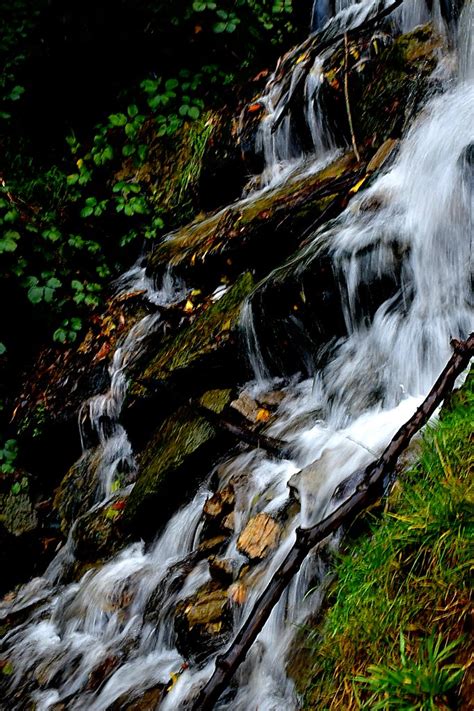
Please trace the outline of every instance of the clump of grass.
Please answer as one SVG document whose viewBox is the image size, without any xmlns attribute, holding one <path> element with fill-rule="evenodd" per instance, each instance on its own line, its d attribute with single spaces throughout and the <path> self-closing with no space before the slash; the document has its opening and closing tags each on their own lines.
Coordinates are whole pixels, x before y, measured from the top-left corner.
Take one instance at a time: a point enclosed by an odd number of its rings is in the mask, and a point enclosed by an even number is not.
<svg viewBox="0 0 474 711">
<path fill-rule="evenodd" d="M 305 709 L 411 709 L 462 708 L 463 687 L 467 688 L 469 645 L 470 583 L 473 543 L 472 425 L 474 418 L 474 377 L 469 379 L 436 424 L 425 431 L 418 463 L 402 475 L 391 495 L 383 512 L 367 514 L 369 531 L 349 544 L 337 562 L 335 579 L 325 611 L 315 628 L 305 631 L 307 645 L 306 678 L 297 680 L 304 693 Z"/>
</svg>

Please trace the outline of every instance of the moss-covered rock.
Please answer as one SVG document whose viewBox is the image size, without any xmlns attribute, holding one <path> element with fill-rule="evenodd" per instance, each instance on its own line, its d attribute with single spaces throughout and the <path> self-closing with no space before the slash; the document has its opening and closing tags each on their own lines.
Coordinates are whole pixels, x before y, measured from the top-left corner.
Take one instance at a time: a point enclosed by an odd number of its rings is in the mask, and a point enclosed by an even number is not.
<svg viewBox="0 0 474 711">
<path fill-rule="evenodd" d="M 347 153 L 316 173 L 303 175 L 262 193 L 253 199 L 238 202 L 219 212 L 182 228 L 156 248 L 150 256 L 149 264 L 152 271 L 159 270 L 166 264 L 170 264 L 179 270 L 191 271 L 195 274 L 202 270 L 221 269 L 232 272 L 260 265 L 267 271 L 284 254 L 291 252 L 298 245 L 293 236 L 299 236 L 308 224 L 313 222 L 330 206 L 340 193 L 348 191 L 360 175 L 360 169 L 351 153 Z"/>
<path fill-rule="evenodd" d="M 140 382 L 133 382 L 130 388 L 130 398 L 147 395 L 147 388 L 141 382 L 152 383 L 158 381 L 166 381 L 178 371 L 193 369 L 202 363 L 206 358 L 218 355 L 226 346 L 234 344 L 239 321 L 241 305 L 254 286 L 253 278 L 250 273 L 244 273 L 222 298 L 215 302 L 209 302 L 202 312 L 187 326 L 183 328 L 173 337 L 165 342 L 147 365 L 140 364 Z"/>
<path fill-rule="evenodd" d="M 96 497 L 97 487 L 96 475 L 98 466 L 100 462 L 100 451 L 96 447 L 86 451 L 70 468 L 63 479 L 56 493 L 54 501 L 54 507 L 58 514 L 62 531 L 66 536 L 76 518 L 90 509 Z"/>
<path fill-rule="evenodd" d="M 220 453 L 220 447 L 228 443 L 227 438 L 188 406 L 182 406 L 160 425 L 140 457 L 140 472 L 136 483 L 126 504 L 124 522 L 127 528 L 146 536 L 151 535 L 165 522 L 174 509 L 185 501 L 186 497 L 207 470 L 212 461 Z M 217 413 L 221 412 L 231 399 L 231 390 L 208 391 L 201 399 L 202 404 Z"/>
<path fill-rule="evenodd" d="M 126 539 L 121 524 L 127 499 L 123 492 L 119 492 L 103 504 L 93 508 L 77 519 L 77 523 L 74 530 L 75 556 L 79 562 L 95 562 L 105 557 L 110 557 L 123 545 Z"/>
</svg>

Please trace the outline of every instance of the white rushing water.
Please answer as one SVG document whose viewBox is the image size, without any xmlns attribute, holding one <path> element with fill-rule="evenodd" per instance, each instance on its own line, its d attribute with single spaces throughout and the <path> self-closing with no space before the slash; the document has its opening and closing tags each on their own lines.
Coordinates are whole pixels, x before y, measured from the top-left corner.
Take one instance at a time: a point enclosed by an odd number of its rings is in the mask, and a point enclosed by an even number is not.
<svg viewBox="0 0 474 711">
<path fill-rule="evenodd" d="M 414 411 L 449 356 L 449 340 L 472 331 L 473 316 L 470 298 L 473 199 L 472 162 L 474 99 L 471 2 L 460 19 L 459 72 L 445 74 L 445 92 L 430 100 L 402 142 L 393 166 L 355 197 L 333 225 L 314 234 L 302 252 L 294 256 L 285 273 L 308 274 L 323 249 L 329 252 L 340 282 L 347 336 L 338 343 L 326 367 L 311 380 L 287 384 L 269 434 L 290 442 L 293 460 L 272 461 L 259 450 L 239 453 L 219 465 L 189 503 L 175 513 L 161 534 L 147 550 L 142 542 L 133 543 L 102 567 L 88 571 L 78 583 L 54 586 L 65 560 L 55 561 L 45 580 L 32 581 L 3 615 L 31 604 L 31 615 L 3 639 L 2 650 L 12 667 L 5 708 L 21 711 L 33 700 L 37 711 L 46 711 L 62 701 L 66 709 L 104 711 L 138 698 L 148 689 L 173 682 L 160 707 L 165 711 L 182 709 L 212 672 L 215 656 L 188 667 L 177 648 L 173 625 L 175 607 L 210 579 L 207 563 L 195 554 L 202 525 L 202 507 L 210 495 L 210 481 L 216 474 L 221 489 L 231 482 L 235 491 L 235 528 L 221 556 L 241 566 L 245 559 L 237 549 L 237 537 L 251 517 L 259 513 L 277 514 L 290 509 L 295 498 L 300 504 L 286 520 L 277 550 L 245 576 L 246 597 L 232 606 L 235 628 L 246 618 L 253 604 L 292 545 L 297 525 L 307 526 L 322 518 L 335 505 L 331 496 L 342 481 L 379 455 L 398 428 Z M 298 708 L 298 698 L 284 667 L 295 629 L 320 604 L 324 591 L 325 563 L 311 554 L 280 600 L 237 675 L 237 689 L 217 707 L 242 711 L 291 711 Z M 145 337 L 159 324 L 159 316 L 152 313 L 136 324 L 116 351 L 110 365 L 111 389 L 85 404 L 82 415 L 97 434 L 102 452 L 97 483 L 97 503 L 110 496 L 117 469 L 125 461 L 133 479 L 134 461 L 126 433 L 118 422 L 126 391 L 127 366 L 138 356 Z M 398 293 L 381 304 L 372 318 L 361 317 L 358 306 L 359 287 L 395 270 L 400 275 Z M 138 267 L 123 277 L 122 292 L 144 289 L 151 304 L 167 305 L 184 296 L 183 287 L 168 275 L 158 290 Z M 243 314 L 257 379 L 250 387 L 254 396 L 282 386 L 268 381 L 249 302 Z M 320 116 L 306 108 L 315 143 L 324 135 Z M 105 682 L 96 689 L 90 681 L 99 668 L 109 668 Z M 259 288 L 270 288 L 280 277 L 274 274 Z M 270 149 L 281 163 L 281 145 Z M 326 136 L 322 151 L 335 147 Z M 315 85 L 307 86 L 307 94 L 315 93 Z M 317 68 L 308 83 L 317 81 Z M 318 588 L 307 597 L 308 587 Z"/>
</svg>

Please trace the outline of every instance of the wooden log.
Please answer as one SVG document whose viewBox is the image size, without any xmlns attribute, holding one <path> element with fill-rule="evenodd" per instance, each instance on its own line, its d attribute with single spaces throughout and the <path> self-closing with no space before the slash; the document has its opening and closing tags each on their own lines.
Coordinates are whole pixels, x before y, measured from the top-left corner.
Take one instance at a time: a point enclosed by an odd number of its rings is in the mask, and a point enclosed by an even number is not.
<svg viewBox="0 0 474 711">
<path fill-rule="evenodd" d="M 367 466 L 354 493 L 322 521 L 310 528 L 297 530 L 295 544 L 272 578 L 270 583 L 261 595 L 227 651 L 217 658 L 214 672 L 192 705 L 192 711 L 207 711 L 212 709 L 246 655 L 268 618 L 272 610 L 289 582 L 298 570 L 310 550 L 344 525 L 351 522 L 362 512 L 382 495 L 384 478 L 393 472 L 398 459 L 415 435 L 428 421 L 437 408 L 451 391 L 457 378 L 467 366 L 474 353 L 474 333 L 465 341 L 452 341 L 453 354 L 429 393 L 410 419 L 399 429 L 379 458 Z"/>
</svg>

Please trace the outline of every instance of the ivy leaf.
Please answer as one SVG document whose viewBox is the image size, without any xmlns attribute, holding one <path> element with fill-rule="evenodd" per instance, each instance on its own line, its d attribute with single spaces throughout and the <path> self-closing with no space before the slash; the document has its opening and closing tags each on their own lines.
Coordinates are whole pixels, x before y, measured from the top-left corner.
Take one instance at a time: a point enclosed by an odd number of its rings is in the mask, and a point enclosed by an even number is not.
<svg viewBox="0 0 474 711">
<path fill-rule="evenodd" d="M 127 118 L 125 114 L 121 113 L 116 113 L 118 114 L 113 114 L 109 115 L 109 122 L 112 127 L 118 127 L 125 126 L 127 123 Z"/>
<path fill-rule="evenodd" d="M 17 248 L 17 242 L 20 238 L 20 234 L 16 231 L 12 230 L 7 230 L 4 234 L 0 241 L 0 253 L 7 252 L 14 252 Z"/>
<path fill-rule="evenodd" d="M 35 286 L 32 286 L 28 291 L 28 298 L 31 303 L 35 304 L 40 303 L 43 299 L 43 288 Z"/>
</svg>

